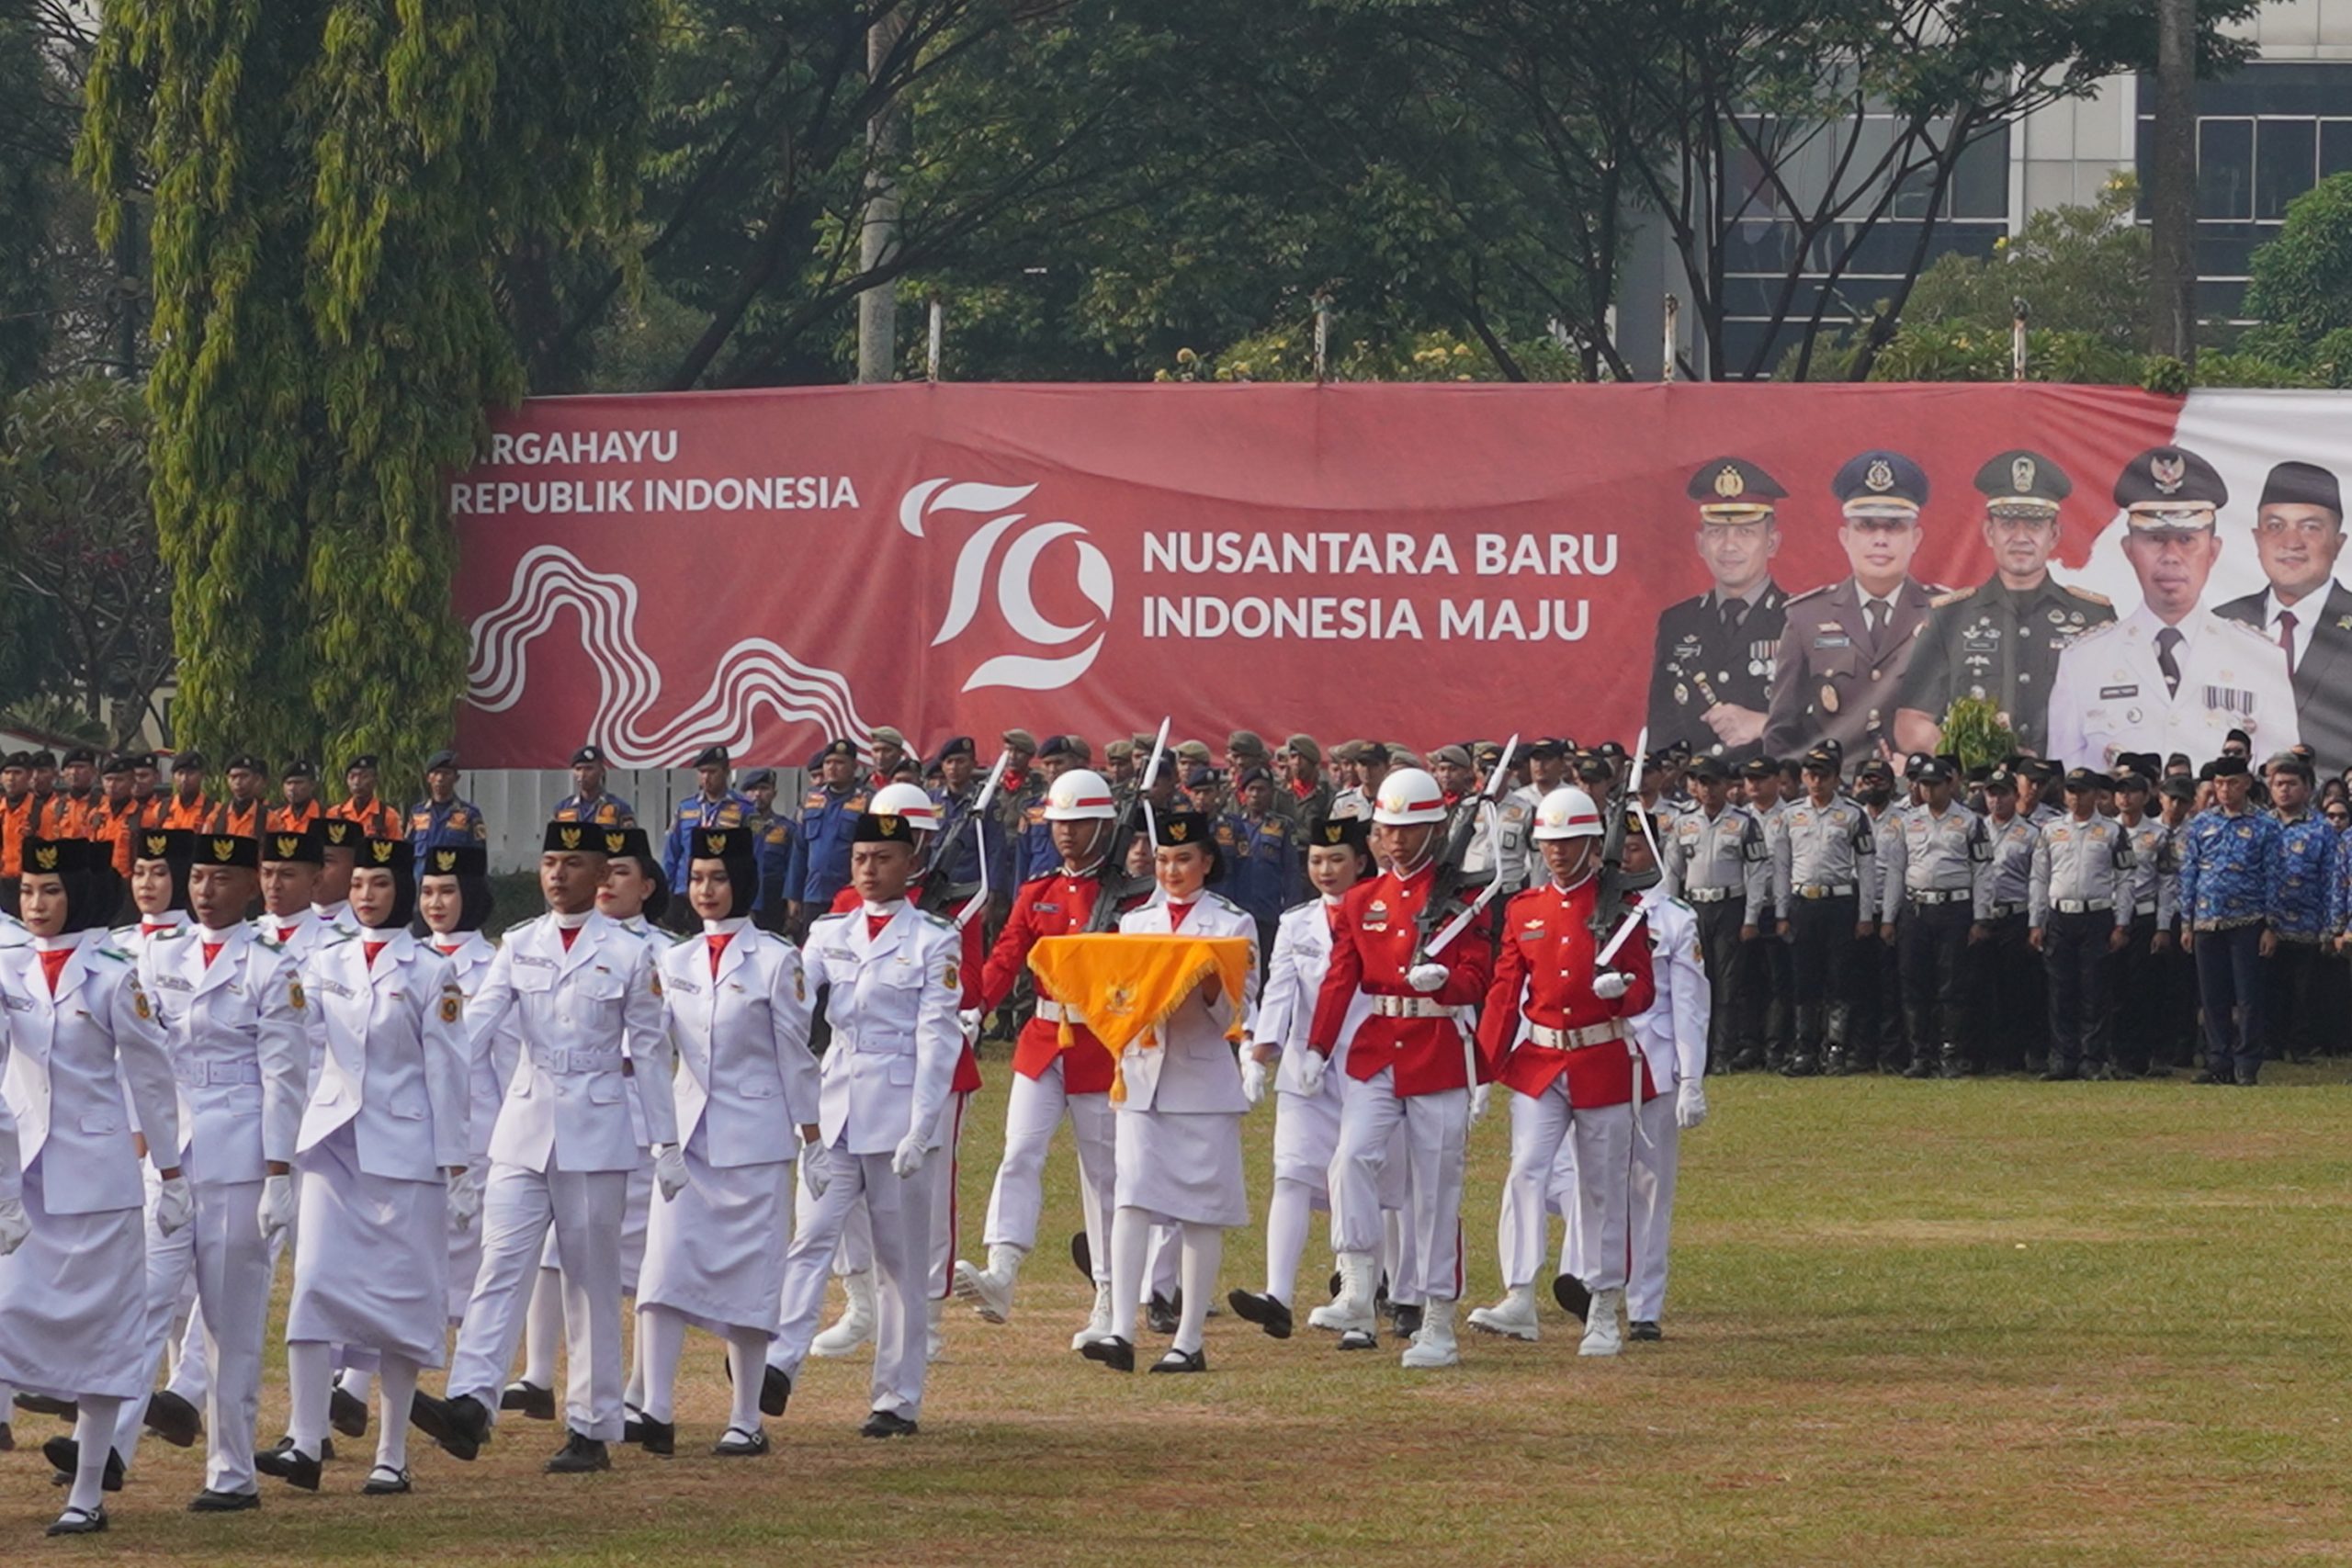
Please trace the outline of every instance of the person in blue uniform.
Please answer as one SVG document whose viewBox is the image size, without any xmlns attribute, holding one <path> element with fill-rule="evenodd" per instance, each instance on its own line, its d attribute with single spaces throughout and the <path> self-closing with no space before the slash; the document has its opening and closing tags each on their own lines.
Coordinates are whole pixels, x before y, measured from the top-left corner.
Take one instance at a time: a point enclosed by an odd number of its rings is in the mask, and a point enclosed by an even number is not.
<svg viewBox="0 0 2352 1568">
<path fill-rule="evenodd" d="M 1019 880 L 1015 877 L 1010 841 L 993 810 L 980 830 L 962 831 L 961 824 L 975 814 L 986 780 L 978 769 L 976 745 L 971 736 L 956 736 L 944 742 L 936 760 L 940 786 L 932 793 L 942 807 L 942 821 L 938 842 L 953 846 L 946 863 L 933 867 L 933 874 L 960 887 L 978 882 L 983 852 L 988 856 L 989 882 L 996 898 L 1008 901 Z"/>
<path fill-rule="evenodd" d="M 2206 1069 L 2197 1083 L 2254 1086 L 2263 1059 L 2265 1021 L 2261 963 L 2271 956 L 2278 942 L 2269 923 L 2279 883 L 2279 829 L 2277 819 L 2255 811 L 2250 799 L 2252 778 L 2244 757 L 2225 754 L 2209 765 L 2217 803 L 2191 818 L 2181 839 L 2177 903 L 2183 924 L 2180 946 L 2194 959 L 2206 1042 Z"/>
<path fill-rule="evenodd" d="M 802 803 L 797 833 L 791 843 L 785 879 L 788 917 L 795 929 L 801 929 L 805 921 L 830 909 L 834 896 L 847 882 L 856 822 L 871 794 L 863 782 L 860 760 L 854 743 L 844 739 L 831 741 L 818 757 L 819 784 L 808 791 Z"/>
<path fill-rule="evenodd" d="M 1251 916 L 1260 929 L 1259 953 L 1270 955 L 1282 913 L 1299 899 L 1303 874 L 1302 850 L 1292 819 L 1272 809 L 1274 784 L 1271 774 L 1263 766 L 1252 765 L 1244 769 L 1235 787 L 1238 809 L 1216 818 L 1214 830 L 1222 872 L 1214 884 L 1216 890 Z"/>
<path fill-rule="evenodd" d="M 693 832 L 697 829 L 735 829 L 747 825 L 754 809 L 751 799 L 729 786 L 731 765 L 727 748 L 713 745 L 697 754 L 692 764 L 698 773 L 698 792 L 681 802 L 673 813 L 661 865 L 668 886 L 679 886 L 687 870 Z"/>
<path fill-rule="evenodd" d="M 456 794 L 459 775 L 455 750 L 444 750 L 434 752 L 424 769 L 428 795 L 412 807 L 408 814 L 407 835 L 414 856 L 421 858 L 433 849 L 487 844 L 487 829 L 479 807 Z"/>
<path fill-rule="evenodd" d="M 752 835 L 752 920 L 759 930 L 779 932 L 785 928 L 787 899 L 786 881 L 793 839 L 793 821 L 775 812 L 776 780 L 774 769 L 763 767 L 750 771 L 740 782 L 741 791 L 754 807 L 748 822 Z"/>
<path fill-rule="evenodd" d="M 606 759 L 601 749 L 593 744 L 581 747 L 570 759 L 575 791 L 556 804 L 551 819 L 563 822 L 589 822 L 606 827 L 636 826 L 635 811 L 628 802 L 608 792 Z"/>
</svg>

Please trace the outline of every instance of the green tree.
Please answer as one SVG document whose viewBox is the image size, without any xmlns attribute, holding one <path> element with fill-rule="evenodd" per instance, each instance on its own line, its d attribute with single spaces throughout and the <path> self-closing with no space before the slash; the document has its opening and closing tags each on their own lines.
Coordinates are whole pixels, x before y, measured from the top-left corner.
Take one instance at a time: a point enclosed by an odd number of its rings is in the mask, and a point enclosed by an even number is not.
<svg viewBox="0 0 2352 1568">
<path fill-rule="evenodd" d="M 2278 236 L 2253 253 L 2245 308 L 2264 324 L 2245 334 L 2245 351 L 2301 370 L 2324 386 L 2352 387 L 2352 173 L 2329 176 L 2290 204 Z"/>
<path fill-rule="evenodd" d="M 501 287 L 521 253 L 581 248 L 625 223 L 634 181 L 652 0 L 454 0 L 428 10 L 387 0 L 294 0 L 265 9 L 191 0 L 106 0 L 90 77 L 79 163 L 100 197 L 101 239 L 112 243 L 141 192 L 152 205 L 153 502 L 163 555 L 174 572 L 182 739 L 199 746 L 334 754 L 358 747 L 385 753 L 397 777 L 444 739 L 462 685 L 464 647 L 447 596 L 455 555 L 439 478 L 478 450 L 487 407 L 519 396 L 525 378 Z"/>
</svg>

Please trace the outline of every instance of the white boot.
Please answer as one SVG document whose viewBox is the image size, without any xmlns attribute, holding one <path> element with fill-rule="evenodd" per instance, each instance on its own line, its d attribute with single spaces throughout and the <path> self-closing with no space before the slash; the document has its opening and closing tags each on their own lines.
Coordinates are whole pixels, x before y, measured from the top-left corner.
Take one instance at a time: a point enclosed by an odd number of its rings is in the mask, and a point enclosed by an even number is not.
<svg viewBox="0 0 2352 1568">
<path fill-rule="evenodd" d="M 984 1271 L 959 1258 L 955 1266 L 953 1290 L 957 1298 L 970 1302 L 978 1316 L 990 1323 L 1002 1324 L 1009 1320 L 1015 1280 L 1027 1249 L 1015 1245 L 1001 1243 L 989 1246 L 988 1267 Z"/>
<path fill-rule="evenodd" d="M 1088 1344 L 1116 1337 L 1114 1321 L 1111 1286 L 1106 1282 L 1097 1281 L 1094 1302 L 1088 1323 L 1072 1337 L 1071 1349 L 1080 1349 Z"/>
<path fill-rule="evenodd" d="M 1405 1369 L 1430 1369 L 1453 1367 L 1460 1364 L 1453 1323 L 1454 1301 L 1431 1295 L 1423 1304 L 1424 1316 L 1421 1327 L 1400 1359 Z"/>
<path fill-rule="evenodd" d="M 848 1306 L 831 1325 L 815 1337 L 810 1345 L 810 1353 L 820 1358 L 842 1358 L 872 1340 L 876 1327 L 874 1281 L 871 1271 L 860 1271 L 842 1278 Z"/>
<path fill-rule="evenodd" d="M 1533 1343 L 1539 1338 L 1540 1327 L 1532 1285 L 1511 1287 L 1502 1301 L 1494 1306 L 1474 1309 L 1468 1315 L 1468 1323 L 1476 1330 Z"/>
<path fill-rule="evenodd" d="M 926 1365 L 937 1362 L 941 1357 L 944 1341 L 942 1324 L 947 1302 L 942 1298 L 934 1298 L 927 1301 L 928 1317 Z"/>
<path fill-rule="evenodd" d="M 1311 1326 L 1343 1333 L 1352 1331 L 1375 1334 L 1374 1295 L 1377 1285 L 1377 1258 L 1370 1252 L 1342 1252 L 1337 1256 L 1341 1280 L 1340 1292 L 1329 1304 L 1311 1310 L 1308 1318 Z"/>
<path fill-rule="evenodd" d="M 1587 1317 L 1587 1326 L 1578 1349 L 1579 1356 L 1613 1356 L 1619 1354 L 1623 1346 L 1619 1318 L 1625 1293 L 1622 1288 L 1594 1291 Z"/>
</svg>

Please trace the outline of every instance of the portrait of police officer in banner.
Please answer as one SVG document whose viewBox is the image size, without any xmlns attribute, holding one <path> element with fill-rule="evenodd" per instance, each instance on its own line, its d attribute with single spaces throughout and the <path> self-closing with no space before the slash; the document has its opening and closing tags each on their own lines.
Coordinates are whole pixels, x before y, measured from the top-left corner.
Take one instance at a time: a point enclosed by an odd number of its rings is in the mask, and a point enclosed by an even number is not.
<svg viewBox="0 0 2352 1568">
<path fill-rule="evenodd" d="M 1904 752 L 1939 752 L 1944 717 L 1956 698 L 1991 699 L 2021 751 L 2041 755 L 2046 735 L 2048 705 L 2060 655 L 2084 630 L 2114 620 L 2116 612 L 2105 597 L 2062 584 L 2050 575 L 2049 563 L 2061 539 L 2060 507 L 2073 491 L 2072 481 L 2056 462 L 2036 451 L 2015 448 L 1989 458 L 1975 474 L 1975 486 L 1986 498 L 1982 535 L 1993 558 L 1994 575 L 1981 584 L 1936 596 L 1912 653 L 1897 698 L 1895 746 Z"/>
<path fill-rule="evenodd" d="M 2216 615 L 2256 628 L 2285 655 L 2294 694 L 2301 740 L 2312 747 L 2324 772 L 2352 763 L 2352 592 L 2335 580 L 2335 570 L 2345 543 L 2343 503 L 2338 480 L 2331 470 L 2307 462 L 2278 463 L 2269 471 L 2256 511 L 2253 537 L 2268 588 L 2215 606 Z"/>
<path fill-rule="evenodd" d="M 1855 457 L 1841 468 L 1831 485 L 1844 513 L 1838 536 L 1853 570 L 1853 576 L 1790 599 L 1774 677 L 1764 749 L 1776 758 L 1794 755 L 1833 740 L 1853 761 L 1891 753 L 1896 698 L 1917 637 L 1937 590 L 1914 581 L 1909 570 L 1922 536 L 1920 514 L 1928 496 L 1928 479 L 1917 462 L 1898 453 L 1873 449 Z"/>
<path fill-rule="evenodd" d="M 1771 671 L 1781 632 L 1786 595 L 1770 573 L 1780 542 L 1774 503 L 1788 492 L 1767 470 L 1744 457 L 1722 457 L 1701 465 L 1689 480 L 1687 495 L 1698 503 L 1697 551 L 1714 580 L 1708 592 L 1668 607 L 1658 618 L 1646 718 L 1653 749 L 1687 746 L 1691 753 L 1740 761 L 1760 754 Z"/>
</svg>

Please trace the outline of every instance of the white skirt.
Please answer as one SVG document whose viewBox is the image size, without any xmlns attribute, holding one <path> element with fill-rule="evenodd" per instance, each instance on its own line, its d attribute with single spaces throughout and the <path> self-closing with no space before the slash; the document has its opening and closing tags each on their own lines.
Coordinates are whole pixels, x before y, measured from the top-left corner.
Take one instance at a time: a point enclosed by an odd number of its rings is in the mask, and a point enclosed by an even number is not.
<svg viewBox="0 0 2352 1568">
<path fill-rule="evenodd" d="M 142 1211 L 135 1208 L 83 1214 L 50 1214 L 45 1208 L 46 1150 L 23 1172 L 22 1197 L 32 1232 L 15 1253 L 0 1260 L 0 1380 L 18 1388 L 58 1396 L 134 1397 L 146 1393 L 149 1361 L 144 1347 L 146 1264 Z"/>
<path fill-rule="evenodd" d="M 316 1340 L 406 1357 L 429 1369 L 444 1365 L 447 1314 L 447 1186 L 443 1180 L 412 1181 L 371 1176 L 358 1168 L 354 1131 L 347 1123 L 296 1159 L 304 1178 L 300 1184 L 301 1245 L 297 1247 L 286 1339 Z"/>
<path fill-rule="evenodd" d="M 1120 1110 L 1116 1118 L 1114 1203 L 1118 1206 L 1139 1208 L 1162 1222 L 1200 1224 L 1230 1228 L 1248 1224 L 1238 1113 Z"/>
<path fill-rule="evenodd" d="M 691 1184 L 673 1201 L 652 1202 L 638 1307 L 659 1305 L 679 1313 L 696 1326 L 719 1335 L 740 1328 L 773 1334 L 777 1327 L 790 1226 L 788 1196 L 794 1179 L 794 1163 L 783 1161 L 721 1168 L 706 1164 L 707 1142 L 698 1128 L 684 1150 Z"/>
<path fill-rule="evenodd" d="M 648 1247 L 649 1218 L 655 1189 L 650 1154 L 640 1148 L 639 1163 L 629 1170 L 624 1207 L 620 1247 L 621 1280 L 624 1296 L 636 1296 Z M 556 1229 L 549 1225 L 543 1244 L 541 1268 L 560 1269 L 561 1266 Z"/>
</svg>

